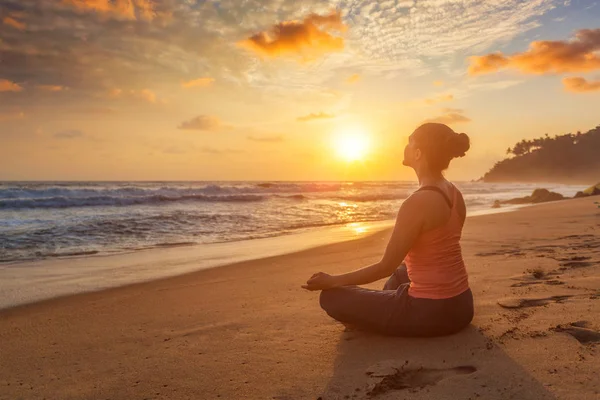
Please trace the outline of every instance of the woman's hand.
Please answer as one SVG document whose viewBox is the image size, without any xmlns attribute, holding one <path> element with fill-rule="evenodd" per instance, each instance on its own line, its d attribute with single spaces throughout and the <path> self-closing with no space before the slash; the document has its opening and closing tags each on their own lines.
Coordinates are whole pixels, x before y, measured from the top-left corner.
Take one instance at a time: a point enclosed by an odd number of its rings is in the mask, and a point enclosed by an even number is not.
<svg viewBox="0 0 600 400">
<path fill-rule="evenodd" d="M 317 273 L 312 275 L 305 285 L 302 285 L 302 288 L 313 291 L 317 290 L 321 290 L 328 289 L 335 287 L 340 286 L 335 276 L 330 275 L 322 272 Z"/>
</svg>

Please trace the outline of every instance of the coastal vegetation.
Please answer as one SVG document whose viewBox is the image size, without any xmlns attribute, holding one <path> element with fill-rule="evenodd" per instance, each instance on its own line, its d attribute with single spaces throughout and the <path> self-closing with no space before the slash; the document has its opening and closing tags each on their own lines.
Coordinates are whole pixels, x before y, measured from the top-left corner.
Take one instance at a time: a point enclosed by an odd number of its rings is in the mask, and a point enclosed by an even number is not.
<svg viewBox="0 0 600 400">
<path fill-rule="evenodd" d="M 600 181 L 600 124 L 594 128 L 584 133 L 580 132 L 564 134 L 551 137 L 547 134 L 535 139 L 524 139 L 507 149 L 507 158 L 496 163 L 480 180 L 493 183 L 506 182 L 522 182 L 527 183 L 536 182 L 574 184 L 590 184 Z"/>
</svg>

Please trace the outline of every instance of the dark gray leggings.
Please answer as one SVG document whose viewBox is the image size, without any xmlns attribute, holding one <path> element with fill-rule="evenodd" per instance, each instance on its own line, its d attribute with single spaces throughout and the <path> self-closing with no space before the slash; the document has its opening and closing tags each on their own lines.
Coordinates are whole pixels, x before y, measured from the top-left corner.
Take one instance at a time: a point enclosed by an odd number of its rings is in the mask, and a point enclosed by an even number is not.
<svg viewBox="0 0 600 400">
<path fill-rule="evenodd" d="M 408 295 L 409 280 L 405 265 L 401 265 L 391 276 L 386 283 L 382 291 L 367 289 L 356 286 L 346 286 L 321 291 L 320 305 L 332 318 L 359 328 L 389 335 L 425 337 L 448 335 L 459 331 L 469 325 L 473 317 L 473 297 L 470 289 L 457 296 L 446 299 L 429 299 L 415 298 Z"/>
</svg>

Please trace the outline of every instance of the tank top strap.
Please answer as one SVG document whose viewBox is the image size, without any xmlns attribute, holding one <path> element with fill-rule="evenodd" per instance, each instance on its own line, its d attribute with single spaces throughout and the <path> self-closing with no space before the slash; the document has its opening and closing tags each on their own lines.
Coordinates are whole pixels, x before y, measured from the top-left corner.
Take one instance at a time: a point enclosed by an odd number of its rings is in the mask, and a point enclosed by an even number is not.
<svg viewBox="0 0 600 400">
<path fill-rule="evenodd" d="M 436 186 L 424 186 L 420 188 L 417 191 L 429 190 L 437 192 L 442 195 L 444 199 L 450 208 L 453 209 L 453 203 L 445 192 L 438 187 Z M 453 189 L 453 195 L 452 197 L 454 201 L 456 198 L 456 192 L 454 188 Z"/>
</svg>

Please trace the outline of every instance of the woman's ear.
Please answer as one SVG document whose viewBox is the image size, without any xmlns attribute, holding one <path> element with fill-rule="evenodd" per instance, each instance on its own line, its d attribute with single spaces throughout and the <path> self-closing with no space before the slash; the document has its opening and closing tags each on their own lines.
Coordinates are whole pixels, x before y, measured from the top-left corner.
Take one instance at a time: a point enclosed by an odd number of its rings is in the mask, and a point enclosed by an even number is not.
<svg viewBox="0 0 600 400">
<path fill-rule="evenodd" d="M 422 153 L 420 149 L 417 148 L 415 151 L 414 156 L 414 158 L 417 162 L 422 157 Z"/>
</svg>

